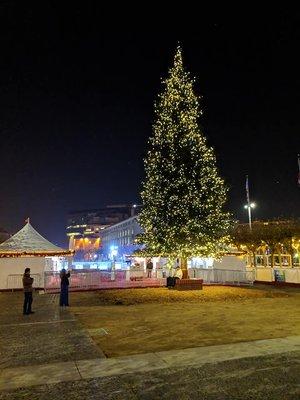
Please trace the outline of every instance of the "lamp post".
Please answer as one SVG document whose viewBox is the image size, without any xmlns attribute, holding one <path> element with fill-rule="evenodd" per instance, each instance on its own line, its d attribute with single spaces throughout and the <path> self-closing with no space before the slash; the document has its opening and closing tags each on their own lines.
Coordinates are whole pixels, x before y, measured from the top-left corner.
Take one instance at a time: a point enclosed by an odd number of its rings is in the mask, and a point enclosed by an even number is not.
<svg viewBox="0 0 300 400">
<path fill-rule="evenodd" d="M 253 203 L 248 202 L 244 207 L 246 209 L 248 209 L 248 213 L 249 225 L 250 231 L 252 230 L 252 226 L 251 209 L 252 209 L 256 207 L 256 204 L 252 202 Z"/>
</svg>

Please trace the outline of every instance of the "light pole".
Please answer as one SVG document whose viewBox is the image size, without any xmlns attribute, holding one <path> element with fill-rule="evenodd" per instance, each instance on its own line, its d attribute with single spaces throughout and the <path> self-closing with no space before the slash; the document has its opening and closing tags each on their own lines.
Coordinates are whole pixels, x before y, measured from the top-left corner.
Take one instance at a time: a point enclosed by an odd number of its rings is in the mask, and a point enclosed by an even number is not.
<svg viewBox="0 0 300 400">
<path fill-rule="evenodd" d="M 249 225 L 250 231 L 252 230 L 252 226 L 251 209 L 252 209 L 256 207 L 256 204 L 252 202 L 253 203 L 248 202 L 244 207 L 246 209 L 248 209 L 248 213 Z"/>
</svg>

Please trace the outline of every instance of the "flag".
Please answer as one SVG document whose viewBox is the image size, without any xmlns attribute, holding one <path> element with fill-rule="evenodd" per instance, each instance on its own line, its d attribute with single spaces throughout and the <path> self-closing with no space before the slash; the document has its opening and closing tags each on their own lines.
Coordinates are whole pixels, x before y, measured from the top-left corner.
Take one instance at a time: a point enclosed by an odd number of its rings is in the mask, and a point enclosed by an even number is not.
<svg viewBox="0 0 300 400">
<path fill-rule="evenodd" d="M 249 188 L 248 175 L 246 175 L 246 191 L 248 205 L 250 203 Z"/>
<path fill-rule="evenodd" d="M 300 187 L 300 154 L 298 154 L 298 184 Z"/>
</svg>

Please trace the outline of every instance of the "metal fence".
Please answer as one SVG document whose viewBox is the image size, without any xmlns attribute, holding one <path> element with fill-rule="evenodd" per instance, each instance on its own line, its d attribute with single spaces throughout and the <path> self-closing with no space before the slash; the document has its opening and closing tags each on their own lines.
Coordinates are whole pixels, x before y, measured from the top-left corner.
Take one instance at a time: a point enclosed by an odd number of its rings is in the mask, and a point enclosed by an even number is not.
<svg viewBox="0 0 300 400">
<path fill-rule="evenodd" d="M 13 290 L 16 289 L 23 289 L 23 282 L 22 277 L 23 279 L 23 274 L 11 274 L 7 276 L 7 283 L 6 288 L 9 289 Z M 31 277 L 34 278 L 33 285 L 34 288 L 39 288 L 43 287 L 43 283 L 40 274 L 31 274 Z"/>
<path fill-rule="evenodd" d="M 130 276 L 129 271 L 84 271 L 86 272 L 78 271 L 73 271 L 69 279 L 70 284 L 68 289 L 72 291 L 81 290 L 127 288 L 136 288 L 155 287 L 166 286 L 166 278 L 147 278 L 143 276 Z M 44 288 L 46 292 L 58 292 L 60 289 L 60 276 L 58 272 L 45 272 L 44 281 Z"/>
<path fill-rule="evenodd" d="M 212 269 L 195 269 L 190 272 L 190 277 L 193 278 L 203 279 L 203 282 L 207 284 L 230 284 L 234 285 L 247 284 L 253 284 L 255 277 L 255 271 L 232 270 Z"/>
<path fill-rule="evenodd" d="M 166 285 L 166 278 L 158 277 L 154 274 L 152 278 L 147 278 L 142 271 L 133 273 L 127 270 L 108 271 L 90 270 L 91 271 L 73 270 L 71 274 L 69 288 L 71 291 L 82 290 L 104 289 L 125 288 L 135 288 L 160 287 Z M 226 270 L 216 269 L 189 269 L 190 278 L 202 279 L 205 284 L 229 284 L 233 285 L 248 284 L 253 284 L 255 277 L 255 271 Z M 60 277 L 59 272 L 45 272 L 43 281 L 41 274 L 31 274 L 34 279 L 33 287 L 38 288 L 44 287 L 45 291 L 54 293 L 60 291 Z M 7 278 L 7 288 L 12 290 L 23 288 L 22 280 L 23 274 L 10 274 Z"/>
</svg>

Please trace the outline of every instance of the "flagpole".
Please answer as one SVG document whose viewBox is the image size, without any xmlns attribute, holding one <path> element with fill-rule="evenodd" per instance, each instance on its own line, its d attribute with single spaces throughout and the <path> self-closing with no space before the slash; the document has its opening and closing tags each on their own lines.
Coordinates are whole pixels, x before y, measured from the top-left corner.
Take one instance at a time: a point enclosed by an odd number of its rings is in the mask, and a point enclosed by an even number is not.
<svg viewBox="0 0 300 400">
<path fill-rule="evenodd" d="M 249 186 L 248 175 L 246 175 L 246 190 L 247 200 L 248 216 L 249 224 L 250 232 L 252 229 L 252 225 L 251 212 L 250 201 Z"/>
<path fill-rule="evenodd" d="M 246 208 L 248 209 L 248 213 L 249 227 L 250 231 L 252 231 L 252 223 L 251 208 L 253 208 L 255 207 L 255 203 L 250 203 L 249 185 L 248 176 L 247 174 L 246 177 L 246 189 L 247 203 L 244 208 Z"/>
</svg>

